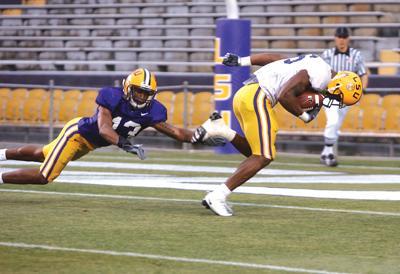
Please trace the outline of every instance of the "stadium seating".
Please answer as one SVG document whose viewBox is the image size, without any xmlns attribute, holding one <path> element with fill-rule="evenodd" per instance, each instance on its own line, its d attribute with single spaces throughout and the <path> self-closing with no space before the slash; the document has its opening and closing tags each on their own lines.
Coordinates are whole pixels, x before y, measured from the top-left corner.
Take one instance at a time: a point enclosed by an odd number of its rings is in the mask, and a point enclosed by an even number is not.
<svg viewBox="0 0 400 274">
<path fill-rule="evenodd" d="M 80 90 L 75 89 L 71 89 L 64 92 L 64 95 L 62 103 L 60 104 L 59 111 L 57 118 L 57 121 L 63 123 L 67 122 L 72 119 L 76 117 L 77 117 L 77 107 L 80 102 L 81 94 Z"/>
<path fill-rule="evenodd" d="M 192 113 L 191 122 L 189 123 L 192 128 L 199 126 L 208 119 L 208 118 L 215 108 L 214 100 L 213 95 L 211 92 L 206 91 L 202 91 L 194 94 Z"/>
<path fill-rule="evenodd" d="M 207 1 L 207 5 L 200 1 L 166 1 L 156 4 L 151 1 L 122 1 L 116 4 L 106 1 L 81 0 L 77 1 L 65 1 L 23 0 L 24 4 L 30 6 L 0 5 L 0 70 L 53 70 L 76 71 L 82 70 L 107 72 L 111 70 L 127 71 L 140 64 L 156 71 L 191 72 L 213 73 L 215 22 L 226 14 L 224 1 Z M 332 46 L 334 29 L 339 26 L 346 26 L 351 29 L 353 46 L 361 49 L 373 73 L 392 74 L 400 73 L 398 67 L 380 67 L 384 62 L 399 63 L 399 52 L 391 49 L 399 46 L 399 5 L 395 1 L 384 2 L 369 0 L 368 4 L 356 2 L 312 1 L 301 3 L 294 1 L 239 1 L 241 17 L 252 20 L 252 53 L 267 52 L 280 52 L 291 56 L 306 53 L 320 53 L 326 48 Z M 394 106 L 399 106 L 397 95 L 365 94 L 359 104 L 351 108 L 342 131 L 362 133 L 366 130 L 383 133 L 389 128 L 394 132 L 396 123 L 388 119 L 395 116 Z M 43 102 L 26 94 L 18 99 L 20 103 L 12 103 L 18 92 L 0 90 L 0 106 L 1 120 L 41 124 L 49 122 L 50 94 L 46 91 Z M 68 91 L 55 90 L 53 121 L 61 124 L 74 117 L 92 115 L 95 109 L 94 99 L 95 93 L 82 90 Z M 189 92 L 186 126 L 193 127 L 200 125 L 214 108 L 211 92 Z M 326 119 L 323 112 L 314 121 L 306 125 L 278 105 L 275 110 L 281 131 L 322 133 Z M 178 126 L 184 126 L 183 109 L 183 93 L 179 91 L 160 91 L 157 97 L 168 109 L 168 121 Z M 369 108 L 382 105 L 376 111 Z M 376 117 L 382 116 L 381 125 Z M 35 100 L 39 103 L 31 108 Z M 38 108 L 40 115 L 34 114 Z"/>
<path fill-rule="evenodd" d="M 312 121 L 309 123 L 305 123 L 300 119 L 298 119 L 292 115 L 292 119 L 295 118 L 295 125 L 293 129 L 293 130 L 298 131 L 305 131 L 310 132 L 317 131 L 321 132 L 324 130 L 326 122 L 326 116 L 324 112 L 324 110 L 321 110 L 317 117 Z"/>
<path fill-rule="evenodd" d="M 361 130 L 365 133 L 366 132 L 378 132 L 384 128 L 384 115 L 385 111 L 382 107 L 370 105 L 366 107 L 362 108 L 362 120 L 360 130 Z"/>
<path fill-rule="evenodd" d="M 97 107 L 95 100 L 97 96 L 98 92 L 97 90 L 86 90 L 82 92 L 82 96 L 80 102 L 78 103 L 77 110 L 77 116 L 80 117 L 89 117 L 93 115 L 94 114 Z"/>
<path fill-rule="evenodd" d="M 347 113 L 342 125 L 341 130 L 341 131 L 350 132 L 358 131 L 362 129 L 362 118 L 363 112 L 359 105 L 353 105 L 355 106 L 351 106 Z"/>
<path fill-rule="evenodd" d="M 381 105 L 382 97 L 378 94 L 364 94 L 361 98 L 360 103 L 359 103 L 362 108 L 367 107 L 374 107 L 379 106 Z"/>
<path fill-rule="evenodd" d="M 400 95 L 398 94 L 391 94 L 383 97 L 382 103 L 382 107 L 385 111 L 384 116 L 384 127 L 383 127 L 386 132 L 400 132 L 400 113 L 399 109 L 400 103 Z"/>
<path fill-rule="evenodd" d="M 64 95 L 64 91 L 60 89 L 57 89 L 53 90 L 53 122 L 56 122 L 59 112 L 61 103 L 62 103 Z M 50 120 L 50 93 L 49 95 L 43 103 L 42 109 L 41 112 L 41 119 L 42 123 L 46 123 L 47 124 Z"/>
<path fill-rule="evenodd" d="M 394 108 L 399 108 L 400 104 L 400 94 L 391 94 L 383 97 L 382 102 L 381 104 L 383 108 L 387 109 Z"/>
<path fill-rule="evenodd" d="M 22 120 L 22 114 L 23 106 L 27 97 L 28 93 L 28 90 L 24 88 L 19 88 L 21 89 L 16 89 L 12 90 L 11 95 L 8 99 L 6 103 L 6 112 L 5 116 L 7 121 L 9 121 L 18 122 Z"/>
<path fill-rule="evenodd" d="M 212 72 L 213 46 L 216 19 L 225 17 L 225 1 L 203 3 L 195 1 L 151 3 L 147 1 L 130 3 L 94 3 L 90 0 L 72 4 L 62 4 L 58 1 L 44 5 L 42 0 L 25 2 L 36 6 L 0 5 L 0 11 L 12 8 L 19 8 L 23 14 L 0 16 L 0 35 L 2 39 L 0 50 L 0 69 L 4 70 L 9 69 L 78 70 L 106 71 L 111 70 L 131 70 L 132 66 L 143 65 L 155 71 Z M 352 29 L 352 41 L 366 53 L 364 57 L 368 61 L 380 61 L 375 59 L 379 45 L 387 44 L 386 37 L 391 37 L 394 45 L 400 25 L 397 21 L 398 7 L 394 2 L 383 4 L 378 1 L 370 1 L 369 4 L 308 1 L 300 5 L 296 2 L 288 1 L 271 1 L 261 2 L 244 1 L 239 4 L 241 18 L 249 18 L 252 22 L 252 36 L 253 52 L 280 52 L 292 55 L 304 53 L 319 53 L 325 48 L 331 46 L 334 29 L 339 26 L 346 26 Z M 381 66 L 379 62 L 373 64 L 374 68 Z"/>
<path fill-rule="evenodd" d="M 399 133 L 400 131 L 400 113 L 398 109 L 398 107 L 393 107 L 386 109 L 386 110 L 384 118 L 384 129 L 386 133 Z"/>
<path fill-rule="evenodd" d="M 323 132 L 325 128 L 326 122 L 326 117 L 324 109 L 321 109 L 319 114 L 318 115 L 315 119 L 315 120 L 311 122 L 311 126 L 313 130 Z"/>
<path fill-rule="evenodd" d="M 188 127 L 191 120 L 191 119 L 193 108 L 193 97 L 194 97 L 192 92 L 188 91 L 189 92 L 180 92 L 175 95 L 174 103 L 172 108 L 172 112 L 171 123 L 177 126 L 184 127 L 184 126 Z M 187 99 L 187 108 L 185 112 L 185 109 L 185 96 Z"/>
<path fill-rule="evenodd" d="M 380 53 L 380 61 L 384 63 L 400 63 L 400 53 L 392 50 L 381 50 Z M 387 67 L 380 67 L 378 68 L 378 72 L 379 74 L 388 75 L 394 75 L 398 73 L 399 72 L 399 68 L 395 66 L 389 66 Z"/>
<path fill-rule="evenodd" d="M 80 90 L 76 89 L 69 89 L 71 90 L 66 90 L 64 94 L 64 100 L 72 100 L 79 101 L 79 99 L 80 99 L 82 95 Z"/>
<path fill-rule="evenodd" d="M 18 16 L 22 14 L 22 10 L 20 9 L 4 9 L 2 12 L 3 15 L 8 16 Z"/>
<path fill-rule="evenodd" d="M 156 94 L 156 99 L 162 103 L 167 109 L 167 116 L 168 120 L 166 121 L 170 122 L 172 119 L 172 114 L 173 106 L 175 98 L 175 93 L 172 91 L 161 91 Z"/>
<path fill-rule="evenodd" d="M 42 6 L 46 5 L 46 0 L 23 0 L 23 4 L 25 5 L 38 6 Z"/>
<path fill-rule="evenodd" d="M 400 116 L 398 109 L 400 105 L 400 95 L 392 94 L 381 96 L 377 94 L 365 94 L 359 104 L 350 107 L 341 129 L 342 134 L 356 133 L 361 136 L 365 134 L 369 136 L 376 135 L 383 136 L 388 133 L 400 133 Z M 32 89 L 28 90 L 24 88 L 15 89 L 5 88 L 0 88 L 0 120 L 6 124 L 11 123 L 23 125 L 46 125 L 50 119 L 49 111 L 50 107 L 50 91 L 42 89 Z M 167 109 L 169 123 L 181 127 L 185 125 L 190 128 L 195 128 L 203 123 L 214 109 L 214 101 L 213 94 L 207 91 L 193 92 L 187 91 L 187 108 L 185 117 L 184 91 L 177 92 L 165 90 L 158 93 L 156 97 Z M 83 116 L 92 116 L 96 107 L 95 99 L 97 95 L 97 90 L 81 90 L 75 89 L 67 90 L 55 89 L 53 93 L 53 120 L 60 127 L 72 118 Z M 297 133 L 314 132 L 320 134 L 324 131 L 326 119 L 323 109 L 314 121 L 306 124 L 292 115 L 279 104 L 273 108 L 278 122 L 280 132 Z"/>
<path fill-rule="evenodd" d="M 6 108 L 6 102 L 7 102 L 11 92 L 9 88 L 0 88 L 0 121 L 4 121 L 6 118 L 5 114 Z"/>
<path fill-rule="evenodd" d="M 49 94 L 46 90 L 42 89 L 30 89 L 32 90 L 28 90 L 28 95 L 23 105 L 22 118 L 23 121 L 29 123 L 36 123 L 41 121 L 41 111 L 44 104 L 44 102 L 48 100 Z"/>
<path fill-rule="evenodd" d="M 274 107 L 274 111 L 277 119 L 279 131 L 291 131 L 295 130 L 296 126 L 296 121 L 294 116 L 286 110 L 279 104 L 278 104 Z"/>
</svg>

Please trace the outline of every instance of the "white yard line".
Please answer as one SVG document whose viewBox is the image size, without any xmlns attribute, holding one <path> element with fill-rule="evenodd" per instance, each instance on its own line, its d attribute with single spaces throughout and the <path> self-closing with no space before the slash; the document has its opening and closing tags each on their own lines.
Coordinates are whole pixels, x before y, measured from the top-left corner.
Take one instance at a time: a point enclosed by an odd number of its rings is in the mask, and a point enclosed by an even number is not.
<svg viewBox="0 0 400 274">
<path fill-rule="evenodd" d="M 114 169 L 126 169 L 133 170 L 138 169 L 142 170 L 167 171 L 188 172 L 215 173 L 226 173 L 231 174 L 237 169 L 232 167 L 204 166 L 182 165 L 160 164 L 129 163 L 122 163 L 112 162 L 114 163 L 101 162 L 75 161 L 68 164 L 69 167 L 101 168 Z M 325 175 L 344 174 L 337 172 L 315 171 L 292 170 L 273 169 L 264 169 L 258 172 L 259 175 Z M 29 165 L 33 165 L 36 163 L 30 162 L 9 160 L 7 161 L 1 162 L 0 166 L 6 166 L 15 165 L 20 166 Z"/>
<path fill-rule="evenodd" d="M 169 175 L 136 174 L 130 173 L 77 171 L 65 171 L 55 182 L 103 185 L 161 188 L 164 188 L 210 191 L 215 188 L 215 184 L 219 184 L 225 182 L 226 178 L 222 177 L 180 177 Z M 344 175 L 340 173 L 288 170 L 265 169 L 259 173 L 271 176 L 251 178 L 250 183 L 329 183 L 333 184 L 344 183 L 350 184 L 375 183 L 388 183 L 395 184 L 400 183 L 400 175 Z M 367 200 L 383 200 L 400 201 L 400 191 L 363 191 L 341 190 L 324 190 L 302 189 L 255 187 L 245 184 L 234 191 L 240 193 L 274 195 L 298 197 L 342 199 Z M 92 162 L 78 161 L 76 162 L 71 162 L 70 166 L 90 168 L 96 167 L 105 168 L 112 170 L 113 168 L 124 169 L 133 169 L 157 171 L 161 170 L 188 171 L 205 173 L 209 172 L 222 173 L 232 173 L 235 169 L 224 167 L 200 166 L 174 165 L 142 164 L 132 163 L 112 163 L 112 169 L 106 162 Z M 10 161 L 6 161 L 4 166 L 15 164 L 31 164 L 30 162 Z M 0 172 L 5 171 L 4 168 L 0 168 Z"/>
<path fill-rule="evenodd" d="M 149 259 L 173 261 L 177 262 L 194 263 L 200 263 L 214 265 L 219 265 L 234 266 L 248 268 L 275 270 L 290 272 L 312 273 L 321 274 L 339 274 L 339 272 L 334 272 L 322 270 L 307 269 L 282 266 L 271 265 L 267 264 L 260 264 L 240 262 L 231 261 L 215 260 L 196 258 L 179 257 L 159 255 L 155 254 L 149 254 L 133 252 L 129 252 L 109 250 L 87 249 L 65 247 L 53 246 L 37 244 L 31 244 L 12 242 L 0 242 L 0 246 L 16 248 L 33 249 L 39 249 L 51 251 L 71 252 L 80 253 L 85 253 L 107 255 L 116 256 L 133 257 Z"/>
<path fill-rule="evenodd" d="M 160 201 L 171 202 L 192 203 L 199 204 L 200 200 L 186 199 L 163 198 L 157 197 L 140 196 L 120 195 L 101 194 L 83 193 L 62 192 L 48 191 L 22 190 L 16 189 L 0 189 L 0 192 L 21 193 L 31 194 L 48 195 L 71 196 L 76 197 L 99 198 L 110 199 L 133 200 L 143 200 Z M 328 212 L 336 213 L 359 214 L 368 215 L 389 216 L 400 217 L 400 213 L 392 212 L 371 211 L 357 210 L 336 209 L 328 208 L 319 208 L 309 207 L 293 206 L 275 205 L 269 204 L 247 203 L 233 202 L 229 204 L 237 206 L 260 207 L 267 208 L 271 208 L 290 209 L 311 211 Z"/>
<path fill-rule="evenodd" d="M 67 171 L 62 172 L 61 176 L 55 181 L 62 182 L 72 182 L 85 180 L 89 183 L 94 182 L 92 183 L 100 182 L 105 179 L 111 179 L 116 183 L 127 184 L 129 187 L 129 182 L 139 182 L 150 181 L 162 183 L 189 183 L 219 184 L 226 181 L 227 177 L 181 176 L 174 176 L 174 175 L 151 173 L 153 174 L 137 173 L 110 172 L 96 171 Z M 381 175 L 351 175 L 353 174 L 345 175 L 302 175 L 296 176 L 283 174 L 283 176 L 273 175 L 275 176 L 256 176 L 250 179 L 247 183 L 258 184 L 272 183 L 277 184 L 348 184 L 353 185 L 376 184 L 400 184 L 400 175 L 383 174 Z M 14 170 L 13 168 L 8 168 L 0 167 L 0 172 L 6 172 Z M 112 170 L 112 168 L 107 169 Z"/>
<path fill-rule="evenodd" d="M 225 182 L 226 178 L 220 177 L 179 177 L 167 175 L 159 175 L 153 176 L 150 174 L 145 175 L 137 174 L 100 172 L 64 171 L 56 180 L 56 182 L 101 185 L 124 186 L 154 188 L 178 189 L 191 190 L 211 191 L 215 189 L 215 185 Z M 400 201 L 400 191 L 372 191 L 338 190 L 322 190 L 281 188 L 261 187 L 250 186 L 246 184 L 234 190 L 236 193 L 257 194 L 299 197 L 316 198 L 341 199 L 366 200 L 396 201 Z M 282 182 L 281 183 L 289 182 L 293 183 L 324 182 L 336 183 L 343 182 L 353 183 L 358 182 L 372 182 L 400 183 L 400 175 L 367 175 L 363 176 L 355 175 L 348 175 L 339 181 L 329 176 L 319 176 L 315 177 L 311 176 L 290 178 L 291 177 L 254 178 L 249 182 L 268 183 Z M 5 170 L 0 168 L 0 172 Z"/>
<path fill-rule="evenodd" d="M 187 162 L 194 163 L 219 163 L 226 164 L 224 163 L 239 164 L 242 160 L 223 160 L 201 159 L 195 159 L 191 158 L 181 159 L 175 158 L 177 159 L 155 158 L 149 159 L 153 161 L 166 162 L 180 162 L 189 163 Z M 383 170 L 391 170 L 400 172 L 400 167 L 380 167 L 357 165 L 340 164 L 340 167 L 344 168 L 359 169 Z M 304 163 L 292 163 L 272 162 L 271 166 L 279 165 L 284 166 L 292 166 L 313 167 L 322 167 L 322 164 Z M 132 160 L 132 157 L 120 156 L 115 157 L 111 156 L 101 156 L 91 155 L 84 158 L 85 159 L 95 159 L 114 160 L 117 158 L 121 160 Z"/>
<path fill-rule="evenodd" d="M 300 189 L 279 188 L 257 187 L 242 186 L 236 189 L 234 193 L 258 194 L 284 196 L 314 198 L 341 199 L 387 201 L 400 201 L 400 191 L 359 191 L 337 190 L 322 190 Z M 124 180 L 117 181 L 114 179 L 107 179 L 91 181 L 77 178 L 78 179 L 69 179 L 63 183 L 76 183 L 102 185 L 129 186 L 151 188 L 181 189 L 188 190 L 194 190 L 211 191 L 215 189 L 215 185 L 211 184 L 189 183 L 186 182 L 182 183 L 166 182 L 162 180 L 157 181 L 140 179 L 135 181 L 129 180 L 130 181 Z"/>
</svg>

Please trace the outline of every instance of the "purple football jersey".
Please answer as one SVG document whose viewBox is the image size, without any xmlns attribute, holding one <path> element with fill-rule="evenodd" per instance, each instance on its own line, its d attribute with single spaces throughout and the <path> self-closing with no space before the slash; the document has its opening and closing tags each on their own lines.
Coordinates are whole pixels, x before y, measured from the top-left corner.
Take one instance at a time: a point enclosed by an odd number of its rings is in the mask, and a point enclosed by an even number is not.
<svg viewBox="0 0 400 274">
<path fill-rule="evenodd" d="M 121 136 L 127 138 L 131 136 L 135 136 L 148 127 L 167 120 L 167 110 L 161 103 L 154 99 L 152 101 L 149 105 L 141 109 L 133 109 L 129 102 L 123 98 L 124 94 L 122 88 L 111 87 L 107 87 L 100 90 L 96 99 L 97 104 L 108 109 L 112 113 L 113 129 Z M 78 124 L 79 132 L 85 139 L 97 147 L 107 146 L 110 145 L 99 133 L 98 122 L 98 108 L 92 117 L 85 117 L 80 120 Z"/>
</svg>

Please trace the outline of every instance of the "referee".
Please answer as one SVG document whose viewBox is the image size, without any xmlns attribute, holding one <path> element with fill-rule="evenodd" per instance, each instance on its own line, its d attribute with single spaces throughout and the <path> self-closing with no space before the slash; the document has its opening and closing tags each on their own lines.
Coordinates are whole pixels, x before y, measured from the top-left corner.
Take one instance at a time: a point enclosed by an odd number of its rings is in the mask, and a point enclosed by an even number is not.
<svg viewBox="0 0 400 274">
<path fill-rule="evenodd" d="M 368 84 L 368 73 L 359 50 L 349 47 L 349 29 L 344 27 L 338 27 L 335 32 L 335 47 L 326 50 L 322 53 L 322 57 L 332 68 L 336 72 L 342 71 L 344 70 L 353 72 L 359 75 L 362 81 L 364 90 Z M 320 160 L 322 164 L 332 167 L 338 166 L 337 155 L 337 146 L 339 135 L 339 131 L 349 107 L 340 108 L 337 106 L 332 106 L 329 108 L 325 108 L 326 117 L 327 119 L 324 134 L 324 147 L 321 153 Z"/>
</svg>

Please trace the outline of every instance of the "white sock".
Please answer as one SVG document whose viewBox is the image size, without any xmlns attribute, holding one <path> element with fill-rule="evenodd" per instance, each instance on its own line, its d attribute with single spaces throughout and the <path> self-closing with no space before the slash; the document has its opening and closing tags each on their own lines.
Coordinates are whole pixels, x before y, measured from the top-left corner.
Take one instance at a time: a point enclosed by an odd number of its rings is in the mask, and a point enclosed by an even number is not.
<svg viewBox="0 0 400 274">
<path fill-rule="evenodd" d="M 237 132 L 232 129 L 228 127 L 228 129 L 224 137 L 230 142 L 233 140 L 236 135 Z"/>
<path fill-rule="evenodd" d="M 3 184 L 4 182 L 2 178 L 2 173 L 0 173 L 0 184 Z"/>
<path fill-rule="evenodd" d="M 325 145 L 323 151 L 322 150 L 322 155 L 325 155 L 334 154 L 333 151 L 333 145 L 329 146 Z"/>
<path fill-rule="evenodd" d="M 0 149 L 0 161 L 4 161 L 7 160 L 6 155 L 6 149 Z"/>
<path fill-rule="evenodd" d="M 233 192 L 224 184 L 222 184 L 218 186 L 214 191 L 215 194 L 224 198 L 226 198 Z"/>
</svg>

